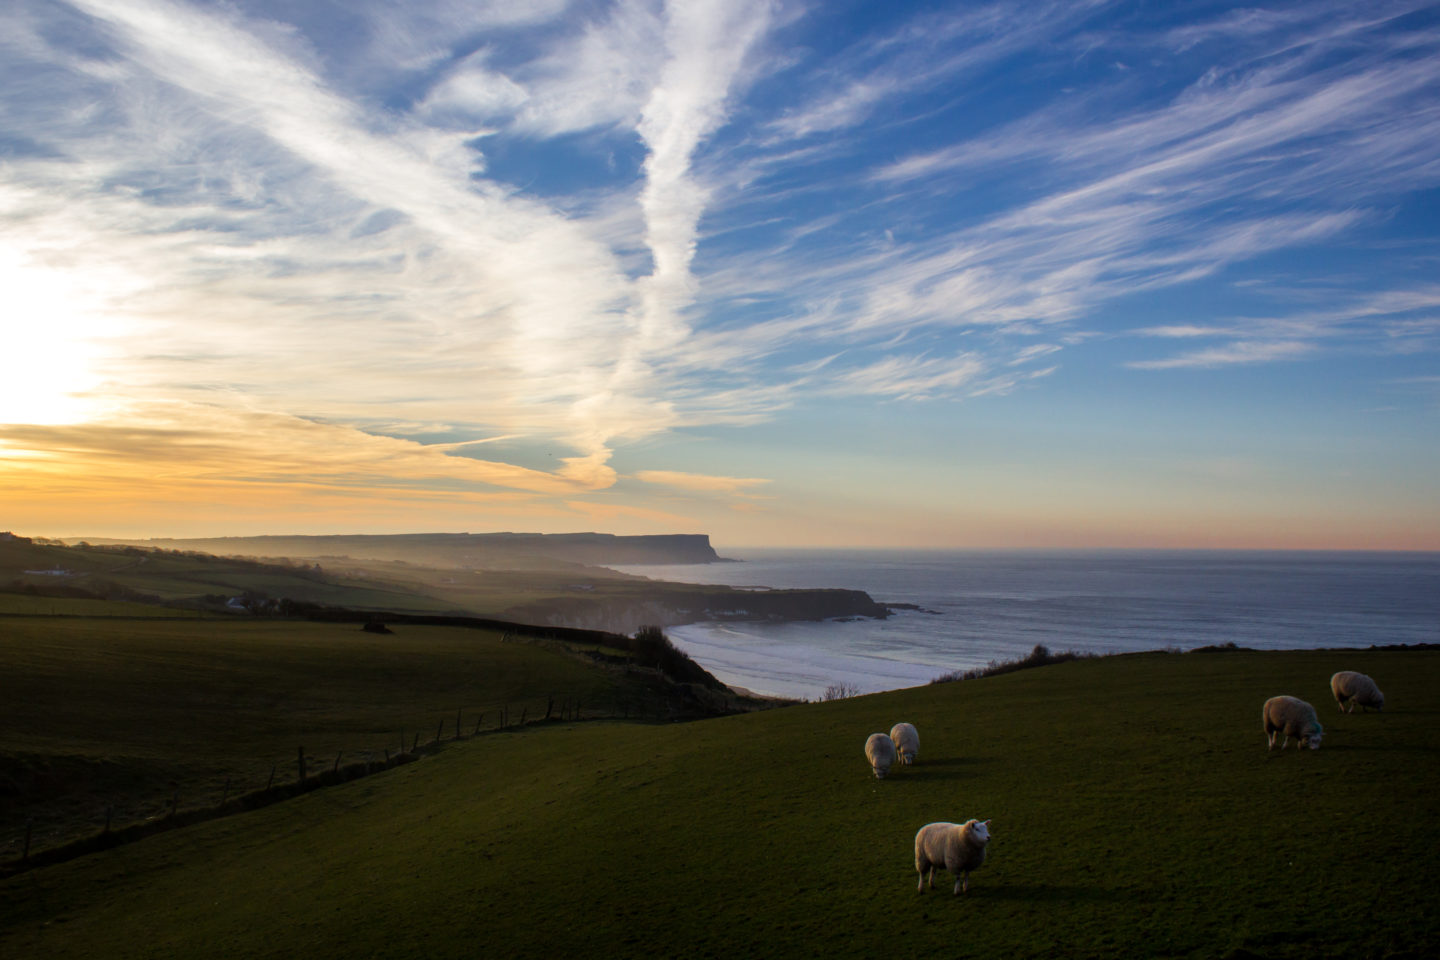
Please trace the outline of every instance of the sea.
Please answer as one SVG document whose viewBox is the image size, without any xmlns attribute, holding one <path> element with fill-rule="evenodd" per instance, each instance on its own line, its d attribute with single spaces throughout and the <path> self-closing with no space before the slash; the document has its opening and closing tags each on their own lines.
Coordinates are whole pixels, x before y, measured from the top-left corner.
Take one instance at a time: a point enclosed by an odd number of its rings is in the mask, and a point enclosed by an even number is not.
<svg viewBox="0 0 1440 960">
<path fill-rule="evenodd" d="M 733 562 L 692 565 L 623 565 L 615 569 L 656 579 L 757 589 L 834 587 L 862 590 L 881 603 L 910 605 L 887 618 L 808 622 L 709 622 L 666 628 L 673 642 L 723 682 L 763 695 L 816 700 L 834 685 L 863 693 L 922 685 L 941 675 L 1025 656 L 1038 644 L 1051 650 L 1104 654 L 1156 650 L 1187 650 L 1221 643 L 1266 650 L 1440 643 L 1440 553 L 1241 551 L 925 551 L 752 549 L 726 552 Z"/>
</svg>

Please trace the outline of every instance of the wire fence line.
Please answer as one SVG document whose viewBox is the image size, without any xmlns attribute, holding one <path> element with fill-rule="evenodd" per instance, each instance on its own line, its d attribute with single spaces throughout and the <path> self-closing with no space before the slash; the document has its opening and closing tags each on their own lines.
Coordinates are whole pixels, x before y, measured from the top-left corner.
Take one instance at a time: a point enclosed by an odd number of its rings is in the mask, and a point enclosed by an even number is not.
<svg viewBox="0 0 1440 960">
<path fill-rule="evenodd" d="M 173 783 L 163 798 L 163 813 L 116 827 L 117 805 L 109 804 L 103 809 L 104 825 L 94 834 L 35 850 L 34 818 L 26 821 L 18 858 L 0 864 L 1 878 L 138 840 L 160 832 L 264 807 L 315 790 L 344 783 L 416 761 L 456 742 L 554 724 L 614 720 L 669 722 L 684 716 L 676 704 L 646 697 L 591 695 L 548 696 L 542 701 L 531 701 L 490 710 L 467 713 L 463 707 L 441 719 L 432 732 L 427 723 L 422 731 L 397 727 L 392 739 L 381 747 L 354 751 L 338 750 L 334 755 L 314 756 L 298 744 L 292 761 L 270 761 L 262 788 L 259 773 L 247 784 L 232 775 L 226 779 L 218 794 L 197 803 L 184 797 L 179 786 Z"/>
</svg>

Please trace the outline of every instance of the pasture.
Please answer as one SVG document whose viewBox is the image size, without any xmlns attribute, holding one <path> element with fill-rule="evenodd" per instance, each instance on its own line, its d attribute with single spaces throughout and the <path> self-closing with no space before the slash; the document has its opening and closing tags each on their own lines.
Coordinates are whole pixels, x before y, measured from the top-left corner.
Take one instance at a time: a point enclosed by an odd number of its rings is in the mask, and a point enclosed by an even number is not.
<svg viewBox="0 0 1440 960">
<path fill-rule="evenodd" d="M 458 710 L 462 733 L 495 728 L 505 708 L 511 723 L 544 715 L 549 697 L 578 699 L 604 710 L 642 694 L 576 656 L 527 643 L 505 641 L 494 631 L 407 625 L 388 635 L 365 633 L 356 624 L 323 624 L 298 621 L 166 618 L 167 608 L 151 607 L 156 618 L 10 616 L 0 621 L 0 863 L 20 856 L 25 821 L 31 820 L 35 849 L 53 846 L 100 830 L 111 807 L 115 827 L 163 815 L 177 797 L 180 808 L 218 804 L 229 781 L 232 795 L 264 788 L 273 770 L 281 783 L 297 779 L 297 748 L 304 747 L 311 770 L 328 769 L 339 755 L 347 763 L 400 752 L 402 735 L 407 746 L 453 735 Z M 104 601 L 59 600 L 86 609 Z"/>
<path fill-rule="evenodd" d="M 1430 651 L 1212 652 L 1083 660 L 987 678 L 683 724 L 651 725 L 605 721 L 552 725 L 464 741 L 416 763 L 239 816 L 209 822 L 0 881 L 0 954 L 20 957 L 125 957 L 822 956 L 1103 957 L 1426 957 L 1440 952 L 1439 880 L 1440 654 Z M 920 824 L 972 816 L 993 819 L 990 857 L 963 898 L 951 897 L 946 873 L 932 893 L 916 893 L 911 843 Z M 1259 705 L 1274 693 L 1290 693 L 1314 702 L 1327 733 L 1319 752 L 1266 752 Z M 876 782 L 861 753 L 865 736 L 904 718 L 920 728 L 920 762 Z M 1390 701 L 1385 713 L 1341 715 L 1328 698 L 1328 675 L 1345 667 L 1374 675 Z"/>
</svg>

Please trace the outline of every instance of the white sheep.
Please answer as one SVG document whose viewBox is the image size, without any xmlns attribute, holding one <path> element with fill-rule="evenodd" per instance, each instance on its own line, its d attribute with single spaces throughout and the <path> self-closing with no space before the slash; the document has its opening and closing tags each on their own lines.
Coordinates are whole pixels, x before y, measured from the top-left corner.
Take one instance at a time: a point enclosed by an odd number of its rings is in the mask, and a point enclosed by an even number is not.
<svg viewBox="0 0 1440 960">
<path fill-rule="evenodd" d="M 1331 689 L 1339 708 L 1343 711 L 1352 713 L 1355 705 L 1360 705 L 1363 711 L 1368 712 L 1368 708 L 1373 707 L 1378 710 L 1383 710 L 1385 697 L 1370 676 L 1354 671 L 1342 671 L 1334 674 L 1330 682 Z"/>
<path fill-rule="evenodd" d="M 1263 725 L 1268 738 L 1269 749 L 1275 748 L 1274 739 L 1278 732 L 1284 734 L 1281 749 L 1288 745 L 1288 739 L 1294 735 L 1297 739 L 1297 749 L 1306 746 L 1313 750 L 1318 749 L 1323 735 L 1323 729 L 1311 704 L 1297 698 L 1288 696 L 1276 696 L 1265 701 L 1262 713 Z"/>
<path fill-rule="evenodd" d="M 954 895 L 968 892 L 968 873 L 978 868 L 985 862 L 987 845 L 990 839 L 989 828 L 990 820 L 980 821 L 971 818 L 962 825 L 949 822 L 938 822 L 927 824 L 918 831 L 915 838 L 915 861 L 919 879 L 917 889 L 923 894 L 928 871 L 929 886 L 933 889 L 935 868 L 942 865 L 955 879 Z"/>
<path fill-rule="evenodd" d="M 918 755 L 919 747 L 919 741 L 918 732 L 914 725 L 907 722 L 894 724 L 889 735 L 895 746 L 902 764 L 908 765 L 913 763 Z"/>
<path fill-rule="evenodd" d="M 894 763 L 897 755 L 894 743 L 889 736 L 883 733 L 873 733 L 867 740 L 865 746 L 865 754 L 872 767 L 876 778 L 884 778 Z"/>
</svg>

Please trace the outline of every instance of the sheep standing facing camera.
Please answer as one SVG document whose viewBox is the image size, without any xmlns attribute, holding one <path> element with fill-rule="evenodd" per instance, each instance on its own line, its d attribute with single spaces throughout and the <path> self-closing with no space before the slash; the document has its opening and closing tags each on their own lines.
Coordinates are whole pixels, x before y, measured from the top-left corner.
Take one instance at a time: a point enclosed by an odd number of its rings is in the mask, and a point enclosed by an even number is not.
<svg viewBox="0 0 1440 960">
<path fill-rule="evenodd" d="M 865 746 L 865 754 L 871 765 L 876 779 L 883 779 L 887 774 L 894 763 L 897 755 L 894 743 L 889 736 L 883 733 L 873 733 L 867 740 Z"/>
<path fill-rule="evenodd" d="M 1345 712 L 1352 712 L 1357 703 L 1365 713 L 1372 706 L 1378 710 L 1383 710 L 1385 698 L 1370 676 L 1354 671 L 1342 671 L 1334 674 L 1330 682 L 1332 692 L 1340 709 Z"/>
<path fill-rule="evenodd" d="M 907 722 L 894 724 L 889 735 L 895 746 L 901 762 L 906 765 L 912 764 L 918 756 L 919 744 L 918 732 L 914 725 Z"/>
<path fill-rule="evenodd" d="M 968 874 L 982 865 L 985 861 L 987 845 L 990 839 L 989 829 L 990 819 L 982 822 L 971 818 L 962 825 L 949 822 L 938 822 L 927 824 L 918 831 L 915 838 L 915 861 L 919 879 L 917 889 L 923 894 L 928 873 L 929 885 L 933 889 L 935 868 L 942 866 L 955 878 L 954 895 L 968 892 Z"/>
<path fill-rule="evenodd" d="M 1291 696 L 1276 696 L 1265 701 L 1262 713 L 1264 729 L 1268 739 L 1268 748 L 1273 750 L 1275 735 L 1284 734 L 1281 746 L 1282 751 L 1292 736 L 1297 738 L 1297 749 L 1306 746 L 1313 750 L 1318 750 L 1323 734 L 1323 730 L 1312 704 Z"/>
</svg>

